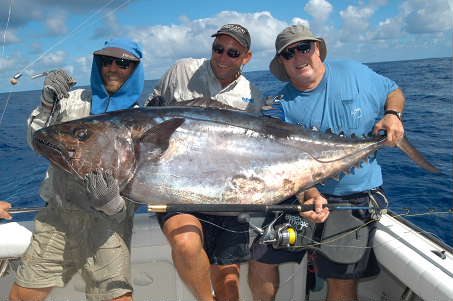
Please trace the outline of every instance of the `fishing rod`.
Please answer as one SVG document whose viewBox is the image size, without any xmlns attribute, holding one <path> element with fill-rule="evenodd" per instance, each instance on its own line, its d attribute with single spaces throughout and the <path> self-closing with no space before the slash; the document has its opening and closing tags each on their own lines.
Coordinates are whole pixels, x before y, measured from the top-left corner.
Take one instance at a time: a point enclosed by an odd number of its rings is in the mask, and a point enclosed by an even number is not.
<svg viewBox="0 0 453 301">
<path fill-rule="evenodd" d="M 314 205 L 304 205 L 300 204 L 292 205 L 274 205 L 252 204 L 147 204 L 147 212 L 163 213 L 172 212 L 258 212 L 265 213 L 282 211 L 280 212 L 296 213 L 314 210 Z M 331 211 L 338 210 L 359 210 L 382 209 L 389 209 L 393 210 L 396 208 L 379 208 L 371 206 L 349 206 L 329 204 L 324 204 L 322 208 L 327 208 Z M 422 209 L 426 210 L 426 214 L 435 214 L 437 209 L 444 210 L 440 213 L 453 214 L 453 208 L 397 208 L 405 211 L 405 213 L 409 215 L 415 209 Z M 40 211 L 46 207 L 30 207 L 28 208 L 13 208 L 6 210 L 11 214 L 19 214 Z"/>
<path fill-rule="evenodd" d="M 300 204 L 288 205 L 275 205 L 253 204 L 150 204 L 148 207 L 148 212 L 166 213 L 169 212 L 261 212 L 263 213 L 280 211 L 290 213 L 294 213 L 305 212 L 315 210 L 315 205 Z M 351 206 L 328 204 L 324 204 L 322 208 L 327 208 L 332 211 L 335 210 L 366 210 L 373 209 L 376 207 L 364 206 Z"/>
<path fill-rule="evenodd" d="M 12 208 L 7 210 L 8 213 L 11 214 L 20 214 L 24 213 L 37 212 L 45 208 L 46 207 L 31 207 L 27 208 Z"/>
</svg>

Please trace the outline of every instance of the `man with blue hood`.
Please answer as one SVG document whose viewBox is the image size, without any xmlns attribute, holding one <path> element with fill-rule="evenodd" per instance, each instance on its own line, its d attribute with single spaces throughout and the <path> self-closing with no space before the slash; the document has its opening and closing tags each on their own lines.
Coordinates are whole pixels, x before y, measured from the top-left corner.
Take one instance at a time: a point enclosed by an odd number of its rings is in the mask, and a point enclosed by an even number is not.
<svg viewBox="0 0 453 301">
<path fill-rule="evenodd" d="M 86 284 L 86 296 L 88 300 L 132 300 L 132 288 L 130 268 L 130 247 L 133 223 L 134 205 L 120 197 L 118 184 L 109 170 L 98 170 L 89 174 L 83 182 L 56 166 L 51 165 L 41 186 L 40 195 L 47 205 L 37 216 L 35 222 L 35 231 L 31 244 L 22 258 L 10 295 L 10 300 L 44 300 L 54 287 L 64 287 L 79 269 Z M 91 89 L 78 89 L 69 91 L 76 83 L 71 76 L 62 70 L 50 71 L 45 79 L 40 106 L 33 111 L 28 120 L 28 144 L 32 146 L 31 139 L 34 132 L 46 126 L 81 118 L 91 115 L 136 107 L 144 85 L 144 74 L 142 60 L 142 50 L 138 44 L 125 38 L 117 38 L 106 42 L 104 48 L 94 52 L 91 76 Z"/>
</svg>

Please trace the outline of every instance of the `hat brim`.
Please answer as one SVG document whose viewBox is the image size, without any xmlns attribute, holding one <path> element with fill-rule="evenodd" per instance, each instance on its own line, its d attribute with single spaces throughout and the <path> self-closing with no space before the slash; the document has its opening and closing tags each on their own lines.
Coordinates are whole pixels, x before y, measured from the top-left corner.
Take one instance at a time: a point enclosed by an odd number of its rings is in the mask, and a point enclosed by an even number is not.
<svg viewBox="0 0 453 301">
<path fill-rule="evenodd" d="M 230 33 L 226 32 L 219 32 L 221 33 L 217 33 L 210 36 L 212 37 L 216 37 L 221 35 L 225 35 L 229 36 L 235 40 L 241 45 L 247 49 L 248 50 L 251 48 L 245 43 L 247 42 L 240 41 L 240 39 L 234 35 Z"/>
<path fill-rule="evenodd" d="M 282 64 L 280 62 L 278 58 L 278 53 L 277 53 L 272 60 L 270 64 L 269 68 L 271 72 L 275 77 L 281 81 L 286 82 L 290 81 L 290 79 Z M 327 50 L 326 45 L 324 39 L 320 38 L 316 38 L 318 39 L 306 39 L 309 40 L 318 41 L 321 62 L 322 61 L 323 63 L 327 55 Z M 288 46 L 299 41 L 292 41 L 289 43 L 285 44 L 285 46 L 280 48 L 279 53 Z"/>
<path fill-rule="evenodd" d="M 139 62 L 141 60 L 131 53 L 121 48 L 111 47 L 107 48 L 105 48 L 94 52 L 93 54 L 96 55 L 102 55 L 107 56 L 133 61 Z"/>
</svg>

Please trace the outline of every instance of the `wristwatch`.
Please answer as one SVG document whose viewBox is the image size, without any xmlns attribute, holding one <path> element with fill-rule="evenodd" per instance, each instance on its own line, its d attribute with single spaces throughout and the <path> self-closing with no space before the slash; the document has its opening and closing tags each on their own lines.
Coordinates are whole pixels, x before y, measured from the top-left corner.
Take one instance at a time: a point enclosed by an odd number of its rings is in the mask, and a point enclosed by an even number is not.
<svg viewBox="0 0 453 301">
<path fill-rule="evenodd" d="M 401 112 L 400 112 L 393 110 L 387 110 L 383 113 L 385 114 L 383 115 L 392 114 L 396 116 L 401 120 L 399 121 L 403 121 L 402 117 L 403 113 Z"/>
</svg>

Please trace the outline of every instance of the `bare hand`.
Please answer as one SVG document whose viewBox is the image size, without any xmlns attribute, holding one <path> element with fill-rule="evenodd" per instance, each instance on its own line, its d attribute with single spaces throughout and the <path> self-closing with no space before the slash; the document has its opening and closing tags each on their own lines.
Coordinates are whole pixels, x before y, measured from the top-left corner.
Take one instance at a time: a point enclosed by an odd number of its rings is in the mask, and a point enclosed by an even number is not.
<svg viewBox="0 0 453 301">
<path fill-rule="evenodd" d="M 404 129 L 402 121 L 396 116 L 391 114 L 387 114 L 376 124 L 373 131 L 373 135 L 379 135 L 381 131 L 387 131 L 387 140 L 384 145 L 391 146 L 396 146 L 401 140 L 404 136 Z"/>
<path fill-rule="evenodd" d="M 0 201 L 0 219 L 12 220 L 12 216 L 6 211 L 12 207 L 10 203 L 4 201 Z"/>
<path fill-rule="evenodd" d="M 320 194 L 317 195 L 305 201 L 304 204 L 311 205 L 311 204 L 315 204 L 315 210 L 313 211 L 301 212 L 300 214 L 301 216 L 309 219 L 316 223 L 321 223 L 325 222 L 329 215 L 329 209 L 327 208 L 322 208 L 323 204 L 327 204 L 327 200 Z"/>
</svg>

